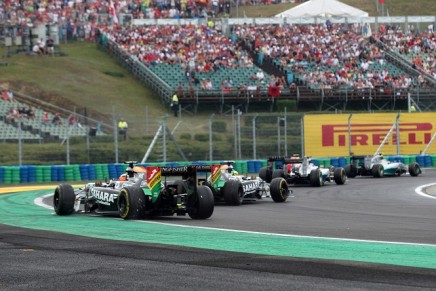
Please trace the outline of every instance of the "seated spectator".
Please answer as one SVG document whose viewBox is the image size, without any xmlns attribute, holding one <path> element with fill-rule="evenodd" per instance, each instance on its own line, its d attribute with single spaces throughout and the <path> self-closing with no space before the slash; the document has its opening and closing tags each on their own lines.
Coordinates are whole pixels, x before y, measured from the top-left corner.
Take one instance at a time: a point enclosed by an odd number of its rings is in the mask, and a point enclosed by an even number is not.
<svg viewBox="0 0 436 291">
<path fill-rule="evenodd" d="M 2 99 L 5 101 L 12 101 L 9 99 L 9 95 L 7 91 L 2 91 L 2 92 L 1 96 L 2 94 Z"/>
<path fill-rule="evenodd" d="M 25 114 L 26 118 L 30 119 L 34 119 L 35 117 L 35 113 L 31 107 L 29 106 L 27 110 L 26 109 Z"/>
<path fill-rule="evenodd" d="M 8 110 L 6 114 L 6 123 L 11 124 L 15 122 L 20 116 L 17 109 L 11 106 Z"/>
<path fill-rule="evenodd" d="M 48 125 L 50 122 L 49 112 L 45 111 L 43 114 L 41 121 L 43 125 L 44 124 Z"/>
<path fill-rule="evenodd" d="M 265 79 L 265 78 L 264 74 L 262 70 L 258 70 L 258 72 L 256 74 L 256 79 L 259 81 L 264 81 Z"/>
<path fill-rule="evenodd" d="M 56 113 L 52 120 L 52 125 L 63 125 L 63 123 L 60 116 L 60 113 Z"/>
</svg>

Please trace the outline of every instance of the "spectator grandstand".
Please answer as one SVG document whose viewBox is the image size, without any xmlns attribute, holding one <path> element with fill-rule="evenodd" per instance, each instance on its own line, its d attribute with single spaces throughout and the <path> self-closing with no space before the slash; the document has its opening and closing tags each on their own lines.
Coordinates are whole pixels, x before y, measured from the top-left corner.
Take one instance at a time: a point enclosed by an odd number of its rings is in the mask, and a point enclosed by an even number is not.
<svg viewBox="0 0 436 291">
<path fill-rule="evenodd" d="M 210 17 L 223 16 L 229 12 L 230 2 L 222 1 L 130 1 L 33 1 L 31 5 L 15 0 L 11 0 L 1 4 L 0 22 L 10 25 L 22 25 L 36 27 L 40 25 L 57 26 L 58 40 L 65 38 L 91 40 L 95 39 L 123 61 L 138 77 L 155 81 L 147 81 L 160 95 L 164 102 L 169 103 L 173 92 L 178 91 L 182 104 L 206 102 L 233 103 L 273 103 L 278 98 L 312 102 L 316 100 L 349 100 L 355 98 L 366 98 L 373 101 L 386 100 L 395 104 L 398 99 L 406 99 L 409 93 L 428 88 L 434 88 L 436 78 L 435 59 L 435 33 L 430 27 L 426 32 L 419 32 L 409 25 L 403 34 L 400 25 L 378 24 L 372 37 L 361 21 L 332 23 L 330 19 L 302 24 L 273 21 L 246 24 L 239 21 L 214 21 Z M 151 22 L 146 20 L 171 19 L 206 19 L 199 22 Z M 256 79 L 259 68 L 264 75 L 264 80 Z M 133 21 L 145 20 L 142 25 Z M 263 5 L 272 3 L 264 0 Z M 404 59 L 396 55 L 404 55 Z"/>
</svg>

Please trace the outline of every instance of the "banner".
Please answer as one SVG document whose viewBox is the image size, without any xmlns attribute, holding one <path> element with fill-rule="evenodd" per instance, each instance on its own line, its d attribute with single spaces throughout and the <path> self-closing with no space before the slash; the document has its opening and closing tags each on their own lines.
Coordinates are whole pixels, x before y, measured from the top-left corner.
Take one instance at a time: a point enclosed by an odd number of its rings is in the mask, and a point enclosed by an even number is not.
<svg viewBox="0 0 436 291">
<path fill-rule="evenodd" d="M 396 128 L 392 129 L 397 121 L 397 113 L 375 113 L 373 114 L 340 114 L 306 115 L 304 118 L 304 154 L 309 156 L 318 157 L 328 157 L 349 156 L 351 153 L 357 155 L 373 155 L 385 139 L 385 145 L 381 148 L 381 152 L 386 155 L 409 155 L 420 154 L 428 145 L 436 131 L 436 113 L 400 113 L 398 120 L 398 132 Z M 436 154 L 436 145 L 432 144 L 428 149 L 427 154 Z M 385 136 L 393 129 L 389 137 Z"/>
</svg>

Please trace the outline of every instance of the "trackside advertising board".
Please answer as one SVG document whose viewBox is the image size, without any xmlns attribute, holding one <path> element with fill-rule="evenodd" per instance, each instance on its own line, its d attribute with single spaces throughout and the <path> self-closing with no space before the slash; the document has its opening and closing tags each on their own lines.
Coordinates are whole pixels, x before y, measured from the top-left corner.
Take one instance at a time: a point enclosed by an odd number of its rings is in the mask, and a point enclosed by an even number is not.
<svg viewBox="0 0 436 291">
<path fill-rule="evenodd" d="M 348 156 L 350 148 L 352 153 L 356 155 L 373 155 L 392 127 L 396 123 L 397 113 L 369 113 L 367 114 L 338 114 L 304 115 L 304 154 L 309 156 L 318 157 L 333 157 Z M 384 155 L 411 155 L 418 154 L 424 150 L 436 131 L 436 113 L 418 113 L 401 113 L 398 120 L 399 130 L 399 146 L 400 152 L 397 153 L 397 132 L 395 129 L 381 150 Z M 427 154 L 436 154 L 436 140 L 428 149 Z"/>
</svg>

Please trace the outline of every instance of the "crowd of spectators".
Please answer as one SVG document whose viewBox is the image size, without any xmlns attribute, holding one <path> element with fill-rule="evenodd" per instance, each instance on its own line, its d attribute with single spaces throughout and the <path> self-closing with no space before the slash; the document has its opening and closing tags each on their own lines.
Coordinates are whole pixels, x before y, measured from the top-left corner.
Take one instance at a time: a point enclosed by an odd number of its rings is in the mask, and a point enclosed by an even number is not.
<svg viewBox="0 0 436 291">
<path fill-rule="evenodd" d="M 436 34 L 431 26 L 429 26 L 428 30 L 424 32 L 420 32 L 409 25 L 405 32 L 401 26 L 387 26 L 382 24 L 375 36 L 388 46 L 392 50 L 404 56 L 410 60 L 416 68 L 421 70 L 426 73 L 433 76 L 436 80 Z"/>
<path fill-rule="evenodd" d="M 73 37 L 81 36 L 85 39 L 94 40 L 96 28 L 103 28 L 107 37 L 117 43 L 134 58 L 149 66 L 161 63 L 180 64 L 189 83 L 206 90 L 222 87 L 228 90 L 237 88 L 240 84 L 231 84 L 224 78 L 220 84 L 210 84 L 210 79 L 201 80 L 195 77 L 199 73 L 213 73 L 220 69 L 253 67 L 255 61 L 259 66 L 265 61 L 273 62 L 285 71 L 294 74 L 297 80 L 313 88 L 321 88 L 328 91 L 342 87 L 363 89 L 367 88 L 386 87 L 397 89 L 407 89 L 417 84 L 425 85 L 425 80 L 421 77 L 416 79 L 402 72 L 393 74 L 386 65 L 385 52 L 377 46 L 369 42 L 362 32 L 365 28 L 358 24 L 334 24 L 329 22 L 303 25 L 238 25 L 233 27 L 230 37 L 225 36 L 220 27 L 209 21 L 207 25 L 197 27 L 192 25 L 138 26 L 111 26 L 116 21 L 116 15 L 129 14 L 135 19 L 154 18 L 190 18 L 229 15 L 233 1 L 227 0 L 210 0 L 206 1 L 184 0 L 96 0 L 92 1 L 72 0 L 28 0 L 8 0 L 0 2 L 0 23 L 35 25 L 41 23 L 62 25 L 65 29 L 61 29 L 60 34 L 69 34 Z M 405 33 L 393 26 L 379 25 L 380 29 L 373 35 L 399 53 L 411 55 L 414 66 L 436 77 L 435 48 L 436 44 L 434 31 L 420 33 L 411 30 Z M 51 50 L 46 43 L 41 41 L 33 46 L 35 53 L 44 54 Z M 260 0 L 247 0 L 240 5 L 270 4 L 274 1 Z M 256 62 L 244 48 L 241 40 L 250 45 L 257 55 Z M 269 82 L 256 76 L 258 82 Z"/>
<path fill-rule="evenodd" d="M 247 40 L 250 44 L 252 50 L 256 51 L 258 57 L 256 62 L 260 63 L 267 61 L 274 63 L 283 70 L 291 72 L 295 75 L 297 80 L 313 88 L 324 89 L 328 92 L 334 89 L 341 88 L 373 89 L 379 87 L 386 87 L 398 90 L 407 89 L 414 85 L 413 77 L 399 70 L 400 74 L 394 74 L 388 70 L 385 52 L 362 35 L 362 27 L 357 24 L 334 24 L 327 22 L 322 24 L 310 25 L 245 25 L 235 26 L 233 31 L 239 38 Z"/>
</svg>

